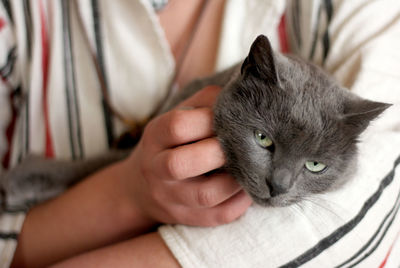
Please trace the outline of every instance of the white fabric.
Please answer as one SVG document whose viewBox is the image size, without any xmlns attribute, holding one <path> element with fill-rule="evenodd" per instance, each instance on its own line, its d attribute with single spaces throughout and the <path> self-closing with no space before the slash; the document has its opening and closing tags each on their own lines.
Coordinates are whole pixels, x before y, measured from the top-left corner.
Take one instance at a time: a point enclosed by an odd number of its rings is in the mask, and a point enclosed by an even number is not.
<svg viewBox="0 0 400 268">
<path fill-rule="evenodd" d="M 128 118 L 139 120 L 147 117 L 156 104 L 163 98 L 175 64 L 164 34 L 148 1 L 135 1 L 121 0 L 117 2 L 101 0 L 99 4 L 102 18 L 101 23 L 105 67 L 110 93 L 111 103 L 118 111 Z M 62 11 L 61 1 L 35 1 L 30 2 L 33 24 L 32 44 L 33 52 L 31 61 L 28 60 L 25 21 L 22 0 L 11 2 L 15 22 L 14 31 L 18 45 L 18 53 L 17 70 L 24 74 L 23 79 L 24 88 L 29 90 L 29 120 L 36 125 L 29 129 L 29 147 L 27 153 L 43 154 L 45 149 L 45 131 L 43 109 L 42 59 L 41 44 L 41 27 L 39 7 L 42 2 L 46 10 L 45 17 L 47 23 L 50 49 L 48 88 L 48 99 L 51 134 L 53 141 L 56 158 L 72 158 L 67 112 L 64 65 L 64 55 Z M 103 152 L 108 149 L 100 100 L 99 83 L 89 51 L 82 38 L 83 31 L 78 26 L 75 9 L 71 11 L 72 45 L 74 61 L 74 71 L 80 123 L 84 156 L 90 156 Z M 79 1 L 79 11 L 83 18 L 87 32 L 94 48 L 93 25 L 89 0 Z M 21 137 L 13 139 L 11 164 L 15 166 L 25 141 Z M 19 115 L 17 122 L 17 136 L 24 132 L 23 115 Z M 117 137 L 123 130 L 122 124 L 116 120 L 114 132 Z M 1 139 L 0 152 L 4 151 L 7 146 Z M 8 110 L 4 105 L 1 109 L 6 113 Z M 5 125 L 9 121 L 3 120 Z"/>
<path fill-rule="evenodd" d="M 243 59 L 247 56 L 251 44 L 260 33 L 268 36 L 273 46 L 278 48 L 278 38 L 276 29 L 280 19 L 280 14 L 282 14 L 284 9 L 284 1 L 272 1 L 268 0 L 264 1 L 256 0 L 249 1 L 235 0 L 226 0 L 224 14 L 222 23 L 221 34 L 216 65 L 216 71 L 220 71 L 229 67 Z"/>
</svg>

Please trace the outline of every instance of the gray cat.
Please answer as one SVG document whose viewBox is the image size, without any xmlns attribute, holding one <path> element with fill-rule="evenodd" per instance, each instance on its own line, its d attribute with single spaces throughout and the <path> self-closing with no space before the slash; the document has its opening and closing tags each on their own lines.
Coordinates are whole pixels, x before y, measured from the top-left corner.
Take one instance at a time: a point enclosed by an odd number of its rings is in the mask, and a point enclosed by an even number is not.
<svg viewBox="0 0 400 268">
<path fill-rule="evenodd" d="M 227 161 L 224 168 L 237 180 L 256 203 L 266 206 L 286 206 L 299 201 L 314 193 L 322 193 L 339 187 L 350 178 L 356 166 L 358 136 L 366 129 L 370 122 L 391 105 L 362 99 L 341 87 L 319 67 L 291 55 L 283 55 L 273 51 L 267 38 L 261 35 L 253 42 L 248 56 L 243 63 L 211 77 L 195 81 L 170 101 L 162 111 L 168 110 L 203 87 L 212 84 L 221 85 L 223 89 L 214 107 L 214 130 L 222 145 Z M 30 158 L 1 178 L 1 184 L 5 194 L 3 203 L 7 208 L 20 206 L 28 201 L 40 202 L 63 191 L 68 186 L 105 165 L 124 157 L 127 153 L 113 152 L 98 159 L 75 162 L 65 162 Z"/>
</svg>

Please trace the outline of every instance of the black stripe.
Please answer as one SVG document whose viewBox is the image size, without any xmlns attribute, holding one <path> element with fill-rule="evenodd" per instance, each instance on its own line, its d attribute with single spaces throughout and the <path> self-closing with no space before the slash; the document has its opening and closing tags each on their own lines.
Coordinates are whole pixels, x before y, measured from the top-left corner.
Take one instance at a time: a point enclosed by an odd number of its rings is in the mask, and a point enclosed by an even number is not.
<svg viewBox="0 0 400 268">
<path fill-rule="evenodd" d="M 18 238 L 18 234 L 13 232 L 11 233 L 6 233 L 0 232 L 0 239 L 4 240 L 9 239 L 17 240 Z"/>
<path fill-rule="evenodd" d="M 14 47 L 10 49 L 8 54 L 6 64 L 2 67 L 0 69 L 0 75 L 1 73 L 2 78 L 7 79 L 12 72 L 14 68 L 15 64 L 16 56 L 16 48 L 14 45 Z"/>
<path fill-rule="evenodd" d="M 301 12 L 300 0 L 295 0 L 294 2 L 292 14 L 293 17 L 292 22 L 292 26 L 294 30 L 294 36 L 296 40 L 298 49 L 299 47 L 300 49 L 302 45 L 301 32 L 300 22 Z"/>
<path fill-rule="evenodd" d="M 397 196 L 396 201 L 392 208 L 389 212 L 384 219 L 376 232 L 373 236 L 362 249 L 361 249 L 351 258 L 339 266 L 343 266 L 348 263 L 360 256 L 362 252 L 366 250 L 372 243 L 379 233 L 381 233 L 380 237 L 378 239 L 375 243 L 375 245 L 358 260 L 354 263 L 347 267 L 353 267 L 358 264 L 360 263 L 373 253 L 378 247 L 384 238 L 387 233 L 387 232 L 392 225 L 394 220 L 396 217 L 400 207 L 399 205 L 400 195 L 400 190 Z M 390 218 L 389 222 L 388 222 L 383 231 L 382 233 L 381 231 L 382 227 L 383 227 L 389 218 Z"/>
<path fill-rule="evenodd" d="M 65 86 L 66 102 L 68 122 L 68 128 L 70 144 L 71 156 L 72 154 L 72 159 L 76 159 L 76 155 L 73 136 L 72 112 L 71 103 L 71 99 L 68 82 L 69 74 L 68 72 L 69 68 L 67 67 L 68 63 L 69 57 L 68 51 L 70 51 L 69 32 L 68 26 L 69 24 L 68 20 L 69 6 L 69 1 L 61 0 L 62 10 L 62 23 L 63 33 L 64 55 L 64 66 Z"/>
<path fill-rule="evenodd" d="M 79 106 L 77 90 L 75 74 L 75 67 L 74 69 L 75 64 L 74 55 L 72 47 L 72 37 L 71 24 L 70 13 L 69 4 L 68 7 L 68 17 L 67 15 L 68 20 L 69 38 L 70 60 L 71 64 L 70 66 L 71 84 L 71 88 L 73 95 L 74 100 L 75 116 L 75 128 L 78 153 L 78 157 L 83 160 L 84 155 L 82 142 L 81 125 L 80 106 Z M 66 1 L 69 2 L 69 0 Z"/>
<path fill-rule="evenodd" d="M 30 145 L 29 135 L 30 127 L 30 86 L 29 82 L 23 90 L 25 92 L 24 113 L 23 120 L 21 120 L 23 134 L 21 136 L 22 141 L 21 146 L 21 150 L 18 156 L 18 163 L 20 163 L 24 157 L 29 151 Z M 32 20 L 31 9 L 29 0 L 22 0 L 23 7 L 25 28 L 26 48 L 28 63 L 29 64 L 31 60 L 32 50 L 32 34 L 33 32 L 32 27 L 33 23 Z"/>
<path fill-rule="evenodd" d="M 24 0 L 23 3 L 24 12 L 25 28 L 26 37 L 27 51 L 28 58 L 30 61 L 31 57 L 32 51 L 31 52 L 32 46 L 32 31 L 33 33 L 32 26 L 32 20 L 31 9 L 30 5 L 29 0 Z"/>
<path fill-rule="evenodd" d="M 74 61 L 72 46 L 71 28 L 70 17 L 70 4 L 69 0 L 62 0 L 63 39 L 64 47 L 64 65 L 65 85 L 66 95 L 67 109 L 69 132 L 71 153 L 72 159 L 83 158 L 83 151 L 81 133 L 80 114 L 79 105 L 77 100 L 77 96 L 75 78 L 75 74 L 73 69 Z"/>
<path fill-rule="evenodd" d="M 17 164 L 21 163 L 24 154 L 26 143 L 25 137 L 27 133 L 26 133 L 25 129 L 26 125 L 26 116 L 27 112 L 26 111 L 28 103 L 29 105 L 28 91 L 26 94 L 22 96 L 21 104 L 21 108 L 18 112 L 17 116 L 17 120 L 18 124 L 17 129 L 19 128 L 19 131 L 16 131 L 16 138 L 21 142 L 18 144 L 16 155 L 16 160 Z M 10 155 L 10 165 L 12 162 L 12 158 Z"/>
<path fill-rule="evenodd" d="M 91 0 L 92 6 L 93 25 L 96 47 L 97 58 L 104 81 L 106 85 L 108 84 L 104 64 L 103 52 L 102 33 L 100 18 L 101 15 L 99 7 L 98 0 Z M 102 100 L 102 106 L 105 125 L 107 137 L 108 146 L 111 148 L 113 144 L 114 140 L 114 124 L 111 111 L 109 109 L 102 91 L 101 90 Z"/>
<path fill-rule="evenodd" d="M 28 152 L 30 143 L 29 138 L 29 124 L 30 126 L 29 117 L 29 109 L 30 105 L 29 100 L 30 93 L 31 92 L 27 91 L 22 100 L 22 105 L 19 120 L 18 118 L 18 122 L 20 129 L 21 130 L 17 132 L 20 143 L 18 147 L 18 151 L 16 159 L 17 163 L 21 163 L 24 157 Z"/>
<path fill-rule="evenodd" d="M 30 134 L 29 136 L 30 124 L 30 91 L 26 91 L 25 107 L 25 122 L 24 127 L 25 125 L 24 138 L 24 142 L 23 144 L 25 145 L 22 151 L 22 154 L 19 160 L 19 163 L 25 155 L 29 152 L 30 144 L 30 139 L 29 141 Z"/>
<path fill-rule="evenodd" d="M 327 24 L 325 32 L 323 36 L 322 45 L 323 43 L 323 63 L 324 63 L 327 57 L 328 53 L 330 49 L 330 44 L 329 25 L 330 25 L 333 14 L 333 6 L 331 0 L 325 0 L 324 3 L 325 10 L 327 15 Z"/>
<path fill-rule="evenodd" d="M 381 243 L 385 237 L 387 233 L 387 232 L 392 224 L 394 220 L 395 219 L 399 209 L 399 207 L 397 207 L 397 208 L 394 215 L 390 221 L 388 225 L 385 229 L 381 237 L 380 238 L 371 250 L 366 253 L 363 257 L 356 262 L 350 266 L 348 267 L 354 267 L 358 264 L 360 263 L 372 254 L 378 247 Z"/>
<path fill-rule="evenodd" d="M 1 1 L 8 15 L 9 19 L 12 22 L 10 23 L 14 23 L 13 16 L 11 9 L 10 2 L 9 0 L 3 0 Z"/>
<path fill-rule="evenodd" d="M 314 58 L 316 47 L 317 42 L 318 38 L 318 28 L 320 23 L 322 10 L 321 6 L 320 4 L 317 15 L 317 19 L 314 25 L 313 26 L 313 31 L 314 29 L 312 43 L 310 52 L 309 57 L 310 60 Z"/>
<path fill-rule="evenodd" d="M 399 193 L 393 206 L 384 218 L 376 231 L 371 237 L 368 241 L 363 247 L 347 260 L 340 264 L 341 265 L 336 266 L 337 268 L 342 267 L 355 259 L 365 251 L 371 245 L 381 232 L 387 221 L 390 217 L 394 218 L 396 215 L 399 208 L 398 206 L 400 197 L 400 190 Z M 392 216 L 393 212 L 395 212 L 395 216 Z M 387 230 L 388 226 L 386 226 Z"/>
<path fill-rule="evenodd" d="M 297 267 L 309 261 L 317 256 L 325 250 L 334 244 L 356 227 L 358 223 L 362 220 L 370 209 L 377 201 L 380 197 L 383 191 L 393 180 L 395 172 L 395 168 L 399 165 L 400 161 L 400 155 L 396 160 L 394 164 L 393 168 L 385 178 L 381 182 L 378 188 L 374 194 L 370 196 L 356 216 L 348 222 L 334 231 L 333 233 L 321 240 L 314 246 L 293 260 L 280 267 Z"/>
<path fill-rule="evenodd" d="M 333 8 L 332 1 L 330 0 L 325 0 L 324 2 L 325 6 L 325 10 L 326 10 L 328 25 L 331 22 L 333 14 Z"/>
<path fill-rule="evenodd" d="M 323 46 L 323 58 L 322 62 L 324 63 L 326 60 L 330 47 L 330 42 L 329 31 L 330 30 L 326 29 L 325 33 L 324 33 L 322 42 Z"/>
</svg>

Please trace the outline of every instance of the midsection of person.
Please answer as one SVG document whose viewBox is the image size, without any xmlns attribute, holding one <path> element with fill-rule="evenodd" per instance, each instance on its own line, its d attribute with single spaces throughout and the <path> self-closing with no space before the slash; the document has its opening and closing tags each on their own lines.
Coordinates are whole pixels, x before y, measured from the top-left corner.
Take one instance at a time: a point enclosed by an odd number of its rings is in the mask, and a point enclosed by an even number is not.
<svg viewBox="0 0 400 268">
<path fill-rule="evenodd" d="M 177 78 L 177 82 L 181 88 L 193 79 L 213 74 L 217 53 L 218 53 L 219 37 L 224 10 L 225 0 L 193 0 L 189 1 L 171 0 L 165 8 L 158 13 L 158 16 L 176 62 L 178 62 L 180 57 L 184 56 L 183 64 Z M 184 54 L 185 46 L 189 44 L 189 50 Z M 193 33 L 194 35 L 192 40 L 189 39 Z M 204 12 L 201 11 L 204 5 Z M 199 22 L 196 27 L 197 21 Z"/>
</svg>

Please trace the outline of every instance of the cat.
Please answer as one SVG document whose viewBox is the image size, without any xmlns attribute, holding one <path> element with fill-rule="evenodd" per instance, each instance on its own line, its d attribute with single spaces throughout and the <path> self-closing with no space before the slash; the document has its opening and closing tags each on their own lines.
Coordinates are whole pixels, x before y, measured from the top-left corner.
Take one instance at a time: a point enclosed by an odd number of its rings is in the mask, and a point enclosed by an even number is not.
<svg viewBox="0 0 400 268">
<path fill-rule="evenodd" d="M 227 159 L 226 168 L 238 181 L 255 202 L 261 205 L 286 206 L 302 200 L 312 194 L 325 192 L 338 188 L 351 178 L 355 171 L 357 158 L 357 146 L 359 135 L 366 129 L 370 122 L 391 105 L 360 98 L 341 86 L 330 76 L 317 66 L 292 55 L 283 55 L 272 51 L 271 45 L 265 36 L 259 36 L 253 44 L 241 68 L 241 75 L 222 90 L 215 107 L 215 131 L 221 143 Z"/>
<path fill-rule="evenodd" d="M 165 112 L 207 85 L 219 85 L 223 88 L 214 106 L 214 130 L 226 156 L 226 162 L 224 169 L 232 175 L 255 202 L 263 206 L 287 206 L 300 201 L 315 193 L 323 193 L 339 187 L 349 180 L 355 171 L 357 158 L 357 146 L 359 135 L 366 129 L 370 122 L 382 113 L 390 104 L 371 101 L 359 97 L 342 87 L 319 67 L 294 55 L 286 55 L 273 51 L 267 37 L 259 35 L 251 46 L 249 54 L 243 62 L 215 75 L 194 81 L 167 103 L 161 112 Z M 2 177 L 1 184 L 5 194 L 4 203 L 9 207 L 17 207 L 29 200 L 33 203 L 40 202 L 61 192 L 68 186 L 98 169 L 127 155 L 126 152 L 112 152 L 100 158 L 84 161 L 72 162 L 49 160 L 31 157 Z"/>
</svg>

